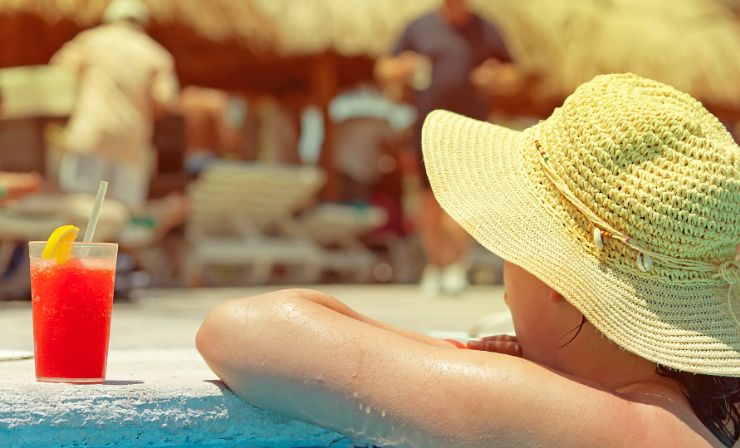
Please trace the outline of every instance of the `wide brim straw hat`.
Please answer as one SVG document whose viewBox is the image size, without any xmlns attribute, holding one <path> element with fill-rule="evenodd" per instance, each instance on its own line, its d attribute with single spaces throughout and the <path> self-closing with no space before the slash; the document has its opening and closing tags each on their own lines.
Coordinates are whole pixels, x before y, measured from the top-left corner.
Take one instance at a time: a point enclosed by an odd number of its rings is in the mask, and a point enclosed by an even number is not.
<svg viewBox="0 0 740 448">
<path fill-rule="evenodd" d="M 740 241 L 740 149 L 721 123 L 693 98 L 666 85 L 631 74 L 602 75 L 579 87 L 549 118 L 525 130 L 516 131 L 444 111 L 431 112 L 424 123 L 422 142 L 426 169 L 435 195 L 443 208 L 486 248 L 535 275 L 569 301 L 604 335 L 619 346 L 655 363 L 682 371 L 711 375 L 740 377 L 740 309 L 736 247 Z"/>
</svg>

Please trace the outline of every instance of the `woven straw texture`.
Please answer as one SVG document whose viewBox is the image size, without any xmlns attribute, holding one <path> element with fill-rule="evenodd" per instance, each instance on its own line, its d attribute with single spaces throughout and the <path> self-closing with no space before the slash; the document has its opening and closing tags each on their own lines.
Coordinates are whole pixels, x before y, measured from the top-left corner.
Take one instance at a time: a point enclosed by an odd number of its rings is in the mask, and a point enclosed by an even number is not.
<svg viewBox="0 0 740 448">
<path fill-rule="evenodd" d="M 653 362 L 687 372 L 740 377 L 740 307 L 736 247 L 740 242 L 740 149 L 718 120 L 696 100 L 666 85 L 630 74 L 598 76 L 580 87 L 546 120 L 521 133 L 440 110 L 427 116 L 422 137 L 426 167 L 434 192 L 444 209 L 485 247 L 536 275 L 577 307 L 595 327 L 616 344 Z M 598 242 L 593 230 L 606 226 L 615 231 Z M 640 266 L 641 252 L 653 260 Z"/>
</svg>

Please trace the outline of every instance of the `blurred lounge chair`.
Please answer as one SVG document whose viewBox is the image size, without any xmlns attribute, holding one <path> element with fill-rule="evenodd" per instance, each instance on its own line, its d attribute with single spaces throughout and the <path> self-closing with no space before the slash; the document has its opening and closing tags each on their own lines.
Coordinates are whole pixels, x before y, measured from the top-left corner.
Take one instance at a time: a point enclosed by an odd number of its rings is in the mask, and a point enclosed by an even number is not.
<svg viewBox="0 0 740 448">
<path fill-rule="evenodd" d="M 301 220 L 309 236 L 323 247 L 322 266 L 324 270 L 342 274 L 349 274 L 353 280 L 362 282 L 371 280 L 373 267 L 379 262 L 378 257 L 363 244 L 359 238 L 385 224 L 387 217 L 385 211 L 378 207 L 366 206 L 360 207 L 348 205 L 328 204 L 318 205 Z"/>
<path fill-rule="evenodd" d="M 77 194 L 39 194 L 16 202 L 0 210 L 0 241 L 20 241 L 45 240 L 56 227 L 65 224 L 71 224 L 80 228 L 84 232 L 94 205 L 95 197 L 91 195 Z M 95 233 L 94 241 L 116 241 L 119 232 L 128 221 L 129 215 L 127 207 L 117 201 L 109 199 L 104 203 Z"/>
<path fill-rule="evenodd" d="M 274 268 L 280 266 L 297 269 L 297 282 L 311 283 L 317 281 L 322 269 L 322 250 L 305 232 L 301 223 L 296 220 L 295 214 L 313 198 L 323 183 L 324 177 L 320 170 L 310 167 L 290 167 L 240 163 L 218 163 L 208 167 L 189 190 L 190 214 L 186 228 L 186 234 L 190 247 L 186 270 L 189 284 L 199 284 L 203 279 L 204 269 L 209 266 L 247 266 L 252 268 L 247 280 L 252 284 L 263 284 L 269 282 Z"/>
</svg>

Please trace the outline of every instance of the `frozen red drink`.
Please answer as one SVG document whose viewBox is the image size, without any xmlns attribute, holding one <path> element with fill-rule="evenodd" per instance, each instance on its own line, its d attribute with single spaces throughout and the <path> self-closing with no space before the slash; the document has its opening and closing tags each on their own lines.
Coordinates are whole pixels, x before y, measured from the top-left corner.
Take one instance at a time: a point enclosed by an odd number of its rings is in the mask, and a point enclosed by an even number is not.
<svg viewBox="0 0 740 448">
<path fill-rule="evenodd" d="M 72 243 L 67 259 L 42 256 L 46 242 L 31 242 L 30 247 L 36 377 L 40 381 L 87 383 L 104 381 L 108 348 L 113 294 L 117 245 L 102 243 Z"/>
</svg>

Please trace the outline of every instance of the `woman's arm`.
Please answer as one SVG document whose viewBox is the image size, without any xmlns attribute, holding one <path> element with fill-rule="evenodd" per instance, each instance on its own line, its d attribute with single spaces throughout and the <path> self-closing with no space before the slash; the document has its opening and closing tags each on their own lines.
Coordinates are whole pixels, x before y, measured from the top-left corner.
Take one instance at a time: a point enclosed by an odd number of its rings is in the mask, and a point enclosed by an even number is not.
<svg viewBox="0 0 740 448">
<path fill-rule="evenodd" d="M 282 290 L 271 294 L 294 298 L 299 295 L 301 298 L 323 306 L 338 313 L 359 321 L 400 335 L 430 345 L 447 348 L 458 348 L 449 342 L 441 340 L 416 332 L 401 328 L 372 319 L 357 312 L 345 304 L 334 297 L 318 291 L 303 289 L 301 290 Z"/>
<path fill-rule="evenodd" d="M 197 347 L 209 365 L 235 393 L 256 405 L 383 445 L 437 447 L 558 446 L 682 446 L 703 446 L 682 431 L 681 422 L 655 407 L 640 405 L 571 380 L 523 359 L 504 355 L 467 350 L 455 350 L 427 343 L 353 316 L 354 312 L 331 298 L 312 291 L 291 290 L 223 303 L 212 311 L 197 334 Z"/>
</svg>

